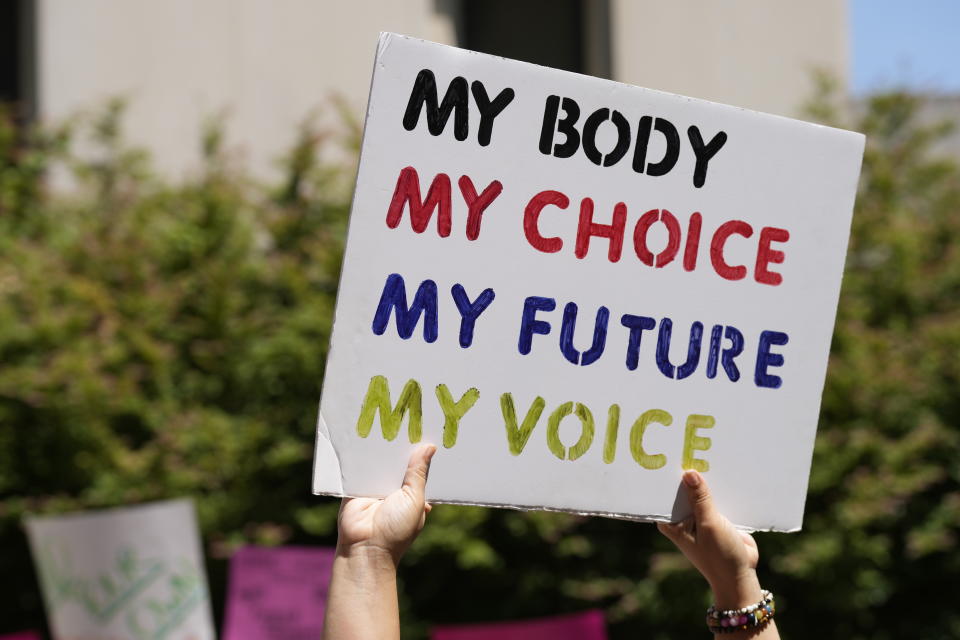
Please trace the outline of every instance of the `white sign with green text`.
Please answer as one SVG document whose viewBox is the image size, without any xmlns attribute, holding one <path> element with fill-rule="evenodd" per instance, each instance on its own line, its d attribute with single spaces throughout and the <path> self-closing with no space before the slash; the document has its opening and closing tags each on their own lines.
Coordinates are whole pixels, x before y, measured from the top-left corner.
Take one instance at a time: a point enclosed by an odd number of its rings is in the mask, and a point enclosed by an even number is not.
<svg viewBox="0 0 960 640">
<path fill-rule="evenodd" d="M 125 638 L 159 640 L 214 640 L 215 634 L 211 613 L 202 551 L 193 505 L 189 500 L 174 500 L 108 510 L 28 518 L 26 525 L 35 565 L 38 571 L 50 628 L 55 640 L 69 640 L 83 638 Z"/>
</svg>

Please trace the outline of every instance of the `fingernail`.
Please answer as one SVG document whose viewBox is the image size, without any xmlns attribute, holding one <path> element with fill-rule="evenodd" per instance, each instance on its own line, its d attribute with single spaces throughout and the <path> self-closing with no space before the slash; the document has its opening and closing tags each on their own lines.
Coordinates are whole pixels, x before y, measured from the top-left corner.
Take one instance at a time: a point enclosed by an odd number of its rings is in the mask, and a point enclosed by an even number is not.
<svg viewBox="0 0 960 640">
<path fill-rule="evenodd" d="M 690 469 L 692 470 L 686 470 L 683 475 L 683 481 L 688 487 L 695 488 L 699 486 L 701 482 L 701 477 L 698 471 Z"/>
<path fill-rule="evenodd" d="M 426 454 L 426 458 L 429 463 L 432 459 L 438 448 L 434 445 L 429 445 Z"/>
</svg>

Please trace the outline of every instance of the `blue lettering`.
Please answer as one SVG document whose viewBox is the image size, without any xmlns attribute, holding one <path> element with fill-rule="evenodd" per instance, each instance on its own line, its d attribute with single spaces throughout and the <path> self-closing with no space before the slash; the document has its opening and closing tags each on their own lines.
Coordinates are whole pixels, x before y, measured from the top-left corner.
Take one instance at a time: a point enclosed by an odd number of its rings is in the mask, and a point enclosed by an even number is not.
<svg viewBox="0 0 960 640">
<path fill-rule="evenodd" d="M 472 304 L 463 286 L 458 283 L 453 286 L 451 291 L 453 298 L 461 316 L 461 323 L 459 335 L 459 343 L 462 348 L 468 348 L 472 343 L 475 323 L 479 315 L 488 307 L 495 297 L 494 291 L 490 288 L 484 290 Z"/>
<path fill-rule="evenodd" d="M 541 311 L 553 311 L 556 307 L 555 299 L 536 296 L 531 296 L 526 298 L 522 315 L 520 333 L 518 341 L 519 352 L 524 355 L 530 354 L 533 334 L 540 334 L 545 335 L 549 334 L 551 328 L 549 323 L 536 319 L 536 312 Z"/>
<path fill-rule="evenodd" d="M 406 300 L 405 283 L 403 277 L 398 274 L 390 274 L 387 279 L 372 324 L 372 330 L 377 335 L 382 335 L 385 331 L 390 318 L 391 310 L 395 310 L 397 330 L 401 338 L 409 339 L 420 319 L 421 315 L 425 315 L 423 334 L 426 342 L 431 343 L 438 338 L 438 296 L 436 283 L 428 279 L 421 283 L 414 297 L 412 305 L 408 308 Z"/>
<path fill-rule="evenodd" d="M 731 347 L 726 348 L 723 352 L 721 359 L 722 365 L 730 380 L 736 382 L 740 377 L 740 373 L 734 359 L 743 351 L 744 345 L 744 338 L 741 332 L 733 326 L 727 326 L 725 329 L 725 335 L 727 339 L 731 341 Z"/>
<path fill-rule="evenodd" d="M 767 373 L 767 367 L 778 367 L 784 365 L 784 359 L 783 355 L 769 352 L 771 345 L 786 345 L 789 339 L 786 333 L 774 331 L 763 331 L 760 335 L 754 380 L 758 387 L 780 388 L 782 384 L 782 377 Z"/>
<path fill-rule="evenodd" d="M 634 370 L 638 367 L 639 354 L 642 332 L 646 330 L 651 330 L 656 326 L 656 322 L 653 318 L 628 314 L 624 314 L 621 319 L 621 324 L 630 329 L 626 357 L 626 365 L 629 370 Z"/>
<path fill-rule="evenodd" d="M 573 346 L 573 336 L 575 329 L 578 308 L 575 303 L 571 302 L 565 306 L 559 343 L 561 351 L 566 359 L 571 363 L 585 366 L 593 363 L 601 356 L 605 348 L 609 311 L 606 307 L 601 306 L 596 315 L 592 346 L 588 351 L 584 352 L 581 359 L 580 352 Z"/>
<path fill-rule="evenodd" d="M 657 366 L 664 375 L 669 378 L 683 379 L 690 376 L 696 369 L 699 363 L 703 330 L 703 325 L 698 321 L 692 323 L 691 328 L 686 361 L 677 368 L 669 361 L 669 352 L 672 335 L 672 320 L 668 318 L 662 318 L 660 325 L 656 353 Z"/>
</svg>

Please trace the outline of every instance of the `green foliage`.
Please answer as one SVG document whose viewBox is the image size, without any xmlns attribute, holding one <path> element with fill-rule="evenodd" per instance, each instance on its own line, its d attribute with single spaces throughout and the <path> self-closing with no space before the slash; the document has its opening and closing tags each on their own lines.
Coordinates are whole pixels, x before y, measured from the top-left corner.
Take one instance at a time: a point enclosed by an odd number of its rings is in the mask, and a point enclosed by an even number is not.
<svg viewBox="0 0 960 640">
<path fill-rule="evenodd" d="M 192 181 L 173 185 L 152 174 L 147 156 L 123 143 L 119 104 L 58 130 L 21 131 L 0 118 L 0 456 L 0 598 L 13 605 L 0 630 L 40 624 L 40 602 L 19 522 L 24 514 L 106 506 L 183 495 L 196 498 L 209 555 L 214 596 L 222 599 L 225 557 L 238 543 L 333 543 L 336 503 L 308 495 L 314 423 L 342 250 L 352 168 L 323 166 L 317 160 L 321 137 L 309 123 L 301 130 L 275 187 L 252 182 L 223 149 L 224 132 L 212 125 L 202 141 L 205 169 Z M 960 171 L 953 162 L 931 157 L 929 147 L 945 130 L 917 123 L 918 99 L 894 94 L 876 97 L 851 128 L 866 132 L 868 141 L 812 473 L 804 532 L 795 535 L 760 534 L 762 582 L 778 593 L 785 637 L 817 633 L 834 639 L 960 638 L 960 617 L 951 588 L 960 571 L 960 431 Z M 595 607 L 606 609 L 613 637 L 675 638 L 698 635 L 708 596 L 702 580 L 651 526 L 562 514 L 438 506 L 404 563 L 401 596 L 406 637 L 424 637 L 429 624 L 527 617 Z M 70 174 L 78 185 L 71 198 L 49 196 L 43 184 L 47 175 Z M 815 102 L 815 117 L 834 122 L 839 111 L 825 98 Z M 70 143 L 88 135 L 95 151 L 80 158 Z"/>
<path fill-rule="evenodd" d="M 813 467 L 804 533 L 764 546 L 770 566 L 789 589 L 790 602 L 802 602 L 815 617 L 827 619 L 839 638 L 960 638 L 960 614 L 950 590 L 960 572 L 957 536 L 960 531 L 960 231 L 960 172 L 954 160 L 930 157 L 930 146 L 950 130 L 951 123 L 918 124 L 921 101 L 909 95 L 893 94 L 873 97 L 856 127 L 868 138 Z M 900 615 L 905 611 L 922 611 L 922 615 Z"/>
<path fill-rule="evenodd" d="M 257 186 L 232 166 L 215 128 L 204 139 L 205 168 L 197 180 L 170 186 L 152 175 L 145 154 L 129 148 L 120 136 L 121 105 L 113 105 L 91 122 L 78 122 L 79 134 L 92 134 L 86 160 L 68 151 L 71 132 L 21 135 L 4 118 L 0 129 L 0 290 L 0 426 L 0 571 L 11 577 L 0 589 L 6 602 L 21 602 L 23 621 L 39 619 L 38 598 L 23 587 L 33 581 L 19 526 L 22 514 L 99 507 L 184 495 L 196 497 L 200 520 L 213 553 L 223 553 L 240 542 L 278 543 L 324 532 L 330 543 L 336 505 L 317 506 L 309 491 L 316 406 L 325 359 L 347 216 L 350 168 L 331 169 L 317 163 L 319 133 L 307 123 L 287 161 L 280 188 Z M 43 174 L 59 170 L 77 182 L 69 200 L 44 195 Z"/>
</svg>

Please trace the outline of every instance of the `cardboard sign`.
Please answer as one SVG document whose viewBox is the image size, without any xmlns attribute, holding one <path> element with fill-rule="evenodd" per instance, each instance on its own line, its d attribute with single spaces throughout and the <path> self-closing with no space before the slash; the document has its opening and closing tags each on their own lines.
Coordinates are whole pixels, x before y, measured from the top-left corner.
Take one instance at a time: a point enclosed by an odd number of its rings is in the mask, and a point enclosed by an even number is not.
<svg viewBox="0 0 960 640">
<path fill-rule="evenodd" d="M 532 620 L 485 624 L 440 626 L 433 629 L 430 640 L 606 640 L 607 636 L 603 613 L 597 609 L 580 613 Z"/>
<path fill-rule="evenodd" d="M 383 496 L 398 487 L 413 444 L 428 441 L 441 447 L 432 465 L 427 497 L 442 502 L 563 510 L 653 520 L 676 520 L 689 512 L 679 479 L 685 467 L 703 471 L 723 512 L 740 527 L 789 531 L 800 526 L 863 146 L 862 135 L 442 46 L 386 33 L 379 42 L 318 428 L 313 491 L 332 495 Z"/>
<path fill-rule="evenodd" d="M 286 640 L 298 638 L 320 638 L 322 630 L 334 553 L 334 549 L 295 547 L 268 548 L 246 547 L 235 553 L 230 561 L 230 578 L 224 634 L 224 640 Z"/>
<path fill-rule="evenodd" d="M 50 517 L 29 518 L 26 523 L 31 549 L 38 572 L 51 631 L 56 640 L 88 638 L 116 638 L 188 640 L 213 640 L 215 636 L 212 620 L 200 541 L 192 501 L 174 500 L 131 507 Z"/>
</svg>

